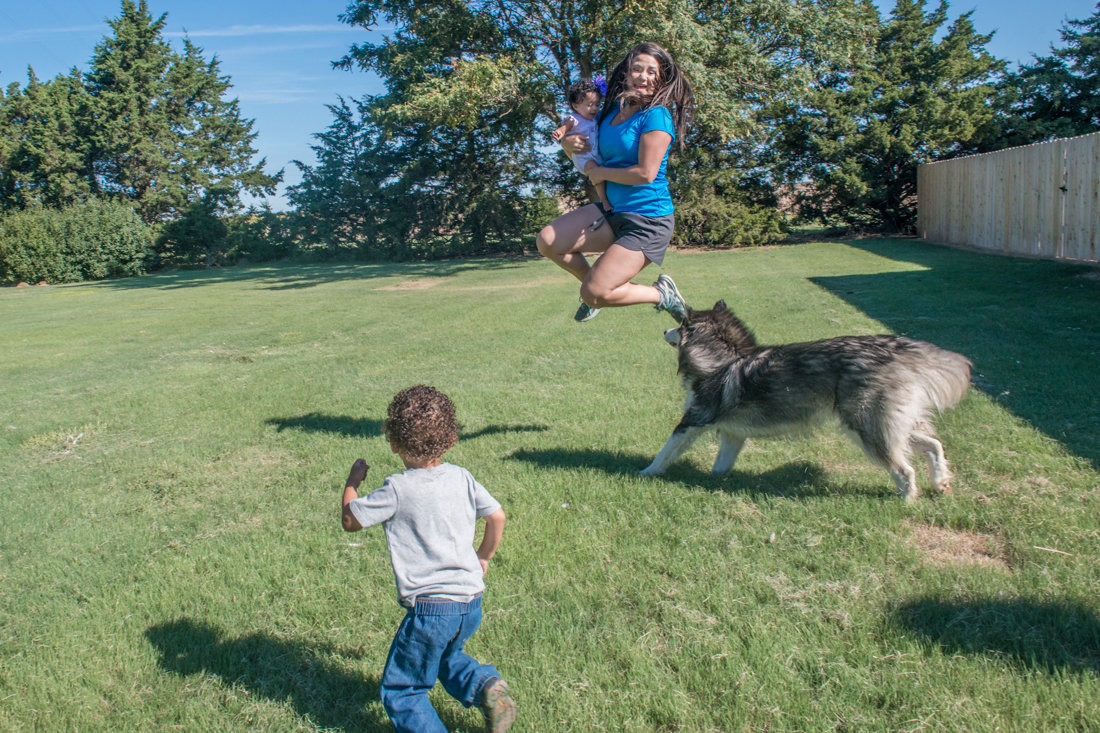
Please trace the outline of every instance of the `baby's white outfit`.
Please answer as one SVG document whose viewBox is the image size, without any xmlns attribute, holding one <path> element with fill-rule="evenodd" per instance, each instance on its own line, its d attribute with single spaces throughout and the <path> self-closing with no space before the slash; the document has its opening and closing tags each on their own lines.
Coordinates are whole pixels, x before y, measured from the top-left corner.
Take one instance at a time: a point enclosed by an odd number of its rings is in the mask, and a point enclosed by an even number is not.
<svg viewBox="0 0 1100 733">
<path fill-rule="evenodd" d="M 568 135 L 578 135 L 587 136 L 591 148 L 588 152 L 569 155 L 578 170 L 583 174 L 585 166 L 590 161 L 602 166 L 603 161 L 598 151 L 598 124 L 596 119 L 587 119 L 578 114 L 572 113 L 566 116 L 566 120 L 572 119 L 574 123 Z"/>
</svg>

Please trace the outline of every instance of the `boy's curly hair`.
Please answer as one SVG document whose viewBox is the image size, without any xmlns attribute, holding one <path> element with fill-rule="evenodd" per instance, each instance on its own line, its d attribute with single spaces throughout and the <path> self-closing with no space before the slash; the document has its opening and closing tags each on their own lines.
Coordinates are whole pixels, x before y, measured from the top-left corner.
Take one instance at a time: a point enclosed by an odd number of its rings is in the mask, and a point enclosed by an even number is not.
<svg viewBox="0 0 1100 733">
<path fill-rule="evenodd" d="M 410 458 L 416 461 L 427 461 L 440 457 L 456 443 L 458 434 L 455 406 L 448 396 L 435 388 L 427 385 L 418 385 L 400 391 L 390 403 L 384 429 L 387 438 Z"/>
<path fill-rule="evenodd" d="M 572 105 L 584 100 L 589 93 L 595 92 L 602 98 L 603 95 L 599 87 L 592 79 L 582 78 L 570 85 L 567 90 L 567 102 Z"/>
</svg>

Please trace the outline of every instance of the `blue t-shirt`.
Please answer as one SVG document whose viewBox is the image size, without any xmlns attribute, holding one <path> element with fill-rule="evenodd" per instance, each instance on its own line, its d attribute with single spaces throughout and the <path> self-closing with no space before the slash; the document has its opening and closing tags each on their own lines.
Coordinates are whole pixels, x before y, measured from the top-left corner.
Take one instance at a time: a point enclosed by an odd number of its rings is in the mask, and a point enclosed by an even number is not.
<svg viewBox="0 0 1100 733">
<path fill-rule="evenodd" d="M 617 168 L 629 167 L 638 163 L 640 137 L 646 132 L 657 131 L 667 132 L 675 141 L 675 133 L 671 113 L 668 108 L 661 106 L 640 110 L 619 125 L 610 124 L 620 109 L 618 105 L 600 123 L 598 141 L 599 151 L 606 167 Z M 671 140 L 660 165 L 656 178 L 651 183 L 640 185 L 629 185 L 606 181 L 606 197 L 616 211 L 640 214 L 651 217 L 666 216 L 674 212 L 666 175 L 666 167 L 671 146 Z"/>
</svg>

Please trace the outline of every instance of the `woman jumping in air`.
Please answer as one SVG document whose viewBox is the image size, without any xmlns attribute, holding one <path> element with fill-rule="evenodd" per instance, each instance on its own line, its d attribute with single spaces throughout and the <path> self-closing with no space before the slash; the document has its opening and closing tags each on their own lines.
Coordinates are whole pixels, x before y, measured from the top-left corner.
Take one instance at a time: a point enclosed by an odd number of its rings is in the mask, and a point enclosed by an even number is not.
<svg viewBox="0 0 1100 733">
<path fill-rule="evenodd" d="M 592 319 L 601 308 L 650 303 L 681 321 L 686 306 L 672 279 L 662 273 L 652 287 L 631 282 L 650 262 L 661 264 L 674 230 L 674 210 L 665 173 L 671 145 L 677 140 L 681 148 L 694 101 L 690 85 L 666 50 L 654 43 L 642 43 L 634 47 L 610 75 L 607 94 L 599 118 L 599 152 L 605 164 L 585 167 L 592 184 L 604 182 L 612 211 L 606 213 L 602 204 L 589 204 L 560 216 L 540 231 L 536 239 L 539 252 L 579 280 L 582 303 L 574 319 L 582 322 Z M 590 149 L 585 137 L 571 134 L 562 138 L 561 145 L 572 156 Z M 584 254 L 599 254 L 591 265 Z"/>
</svg>

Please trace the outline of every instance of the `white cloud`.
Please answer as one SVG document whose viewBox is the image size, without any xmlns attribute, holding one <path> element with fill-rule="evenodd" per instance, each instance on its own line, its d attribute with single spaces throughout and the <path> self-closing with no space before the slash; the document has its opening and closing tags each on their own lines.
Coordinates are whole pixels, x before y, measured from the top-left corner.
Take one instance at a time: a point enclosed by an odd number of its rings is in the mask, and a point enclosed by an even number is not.
<svg viewBox="0 0 1100 733">
<path fill-rule="evenodd" d="M 292 25 L 280 26 L 258 25 L 238 25 L 227 27 L 193 31 L 171 32 L 164 32 L 164 36 L 197 38 L 206 37 L 241 37 L 276 34 L 321 33 L 363 32 L 361 28 L 340 24 L 320 24 L 318 25 Z"/>
<path fill-rule="evenodd" d="M 336 53 L 340 47 L 336 47 L 330 42 L 320 42 L 316 43 L 292 43 L 273 45 L 260 45 L 244 46 L 236 48 L 227 48 L 217 51 L 218 58 L 225 59 L 231 57 L 241 57 L 271 54 L 286 54 L 298 51 L 325 49 L 338 49 L 333 51 Z"/>
<path fill-rule="evenodd" d="M 319 93 L 315 88 L 307 88 L 301 89 L 287 88 L 285 89 L 250 89 L 239 91 L 237 97 L 242 103 L 261 104 L 284 104 L 311 101 L 315 100 Z"/>
<path fill-rule="evenodd" d="M 101 32 L 107 27 L 105 23 L 96 25 L 77 26 L 67 27 L 26 29 L 6 34 L 0 34 L 0 41 L 23 41 L 43 36 L 59 34 Z"/>
</svg>

